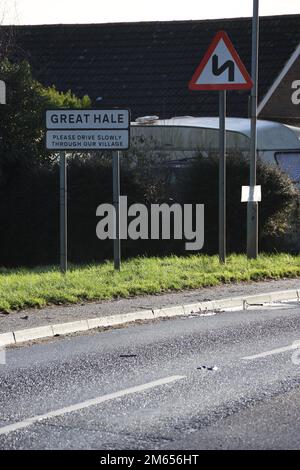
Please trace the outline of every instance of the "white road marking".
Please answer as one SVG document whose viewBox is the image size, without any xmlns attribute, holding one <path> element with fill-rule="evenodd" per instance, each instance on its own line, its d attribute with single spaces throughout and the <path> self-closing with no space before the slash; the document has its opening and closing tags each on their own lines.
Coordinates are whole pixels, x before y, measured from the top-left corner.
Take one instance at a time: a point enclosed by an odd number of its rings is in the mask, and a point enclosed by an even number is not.
<svg viewBox="0 0 300 470">
<path fill-rule="evenodd" d="M 289 345 L 284 347 L 278 348 L 260 353 L 250 356 L 243 357 L 242 359 L 245 360 L 250 360 L 255 359 L 262 358 L 273 355 L 282 353 L 300 348 L 300 341 L 294 341 L 293 344 Z"/>
<path fill-rule="evenodd" d="M 136 386 L 113 393 L 105 395 L 79 403 L 72 405 L 53 411 L 51 411 L 42 415 L 35 416 L 16 423 L 11 424 L 0 428 L 0 435 L 7 434 L 28 427 L 37 422 L 47 419 L 64 415 L 65 414 L 80 410 L 103 403 L 104 402 L 125 396 L 131 394 L 145 391 L 159 386 L 164 385 L 186 378 L 186 376 L 174 375 L 151 382 Z"/>
</svg>

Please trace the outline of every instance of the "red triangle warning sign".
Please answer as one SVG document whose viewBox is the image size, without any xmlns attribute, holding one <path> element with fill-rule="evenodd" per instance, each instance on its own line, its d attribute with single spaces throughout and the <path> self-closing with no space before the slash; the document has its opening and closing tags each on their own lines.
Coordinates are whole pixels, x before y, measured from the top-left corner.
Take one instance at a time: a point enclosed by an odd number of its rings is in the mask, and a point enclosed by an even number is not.
<svg viewBox="0 0 300 470">
<path fill-rule="evenodd" d="M 189 90 L 223 90 L 246 89 L 251 89 L 253 85 L 252 80 L 228 36 L 226 32 L 220 30 L 216 35 L 196 70 L 189 84 Z"/>
</svg>

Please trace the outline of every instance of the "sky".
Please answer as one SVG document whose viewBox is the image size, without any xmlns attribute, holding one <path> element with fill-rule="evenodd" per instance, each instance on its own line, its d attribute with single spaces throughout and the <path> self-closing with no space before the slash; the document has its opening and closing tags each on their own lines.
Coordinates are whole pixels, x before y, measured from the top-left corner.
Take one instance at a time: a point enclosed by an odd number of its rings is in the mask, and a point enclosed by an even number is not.
<svg viewBox="0 0 300 470">
<path fill-rule="evenodd" d="M 96 23 L 119 22 L 154 21 L 179 20 L 221 18 L 252 16 L 253 0 L 131 0 L 4 0 L 0 0 L 0 23 L 5 24 L 46 24 L 69 23 Z M 300 14 L 300 0 L 259 0 L 260 15 Z"/>
</svg>

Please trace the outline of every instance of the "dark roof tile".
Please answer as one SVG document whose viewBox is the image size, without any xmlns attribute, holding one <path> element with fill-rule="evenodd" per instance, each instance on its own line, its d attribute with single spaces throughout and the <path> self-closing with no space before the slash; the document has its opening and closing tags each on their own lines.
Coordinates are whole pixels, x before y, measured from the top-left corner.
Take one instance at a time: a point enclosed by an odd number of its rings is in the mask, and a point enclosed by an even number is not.
<svg viewBox="0 0 300 470">
<path fill-rule="evenodd" d="M 54 85 L 63 91 L 70 89 L 80 96 L 87 94 L 94 100 L 99 96 L 103 97 L 102 106 L 125 106 L 131 108 L 133 118 L 141 115 L 156 114 L 163 118 L 178 115 L 216 115 L 218 111 L 217 92 L 192 92 L 188 90 L 188 82 L 202 57 L 217 31 L 226 30 L 250 73 L 251 55 L 251 18 L 245 18 L 220 20 L 182 21 L 77 25 L 19 26 L 14 29 L 16 45 L 13 59 L 28 59 L 32 66 L 34 76 L 46 85 Z M 260 21 L 259 78 L 259 100 L 263 97 L 300 41 L 300 15 L 286 15 L 288 16 L 262 17 Z M 249 92 L 230 92 L 228 99 L 228 114 L 239 116 L 247 116 Z"/>
</svg>

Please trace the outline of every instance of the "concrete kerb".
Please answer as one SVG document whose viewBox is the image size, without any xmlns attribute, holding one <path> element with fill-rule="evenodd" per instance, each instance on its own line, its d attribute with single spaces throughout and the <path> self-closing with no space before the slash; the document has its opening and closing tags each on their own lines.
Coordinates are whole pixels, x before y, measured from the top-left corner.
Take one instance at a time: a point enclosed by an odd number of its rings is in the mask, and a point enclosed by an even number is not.
<svg viewBox="0 0 300 470">
<path fill-rule="evenodd" d="M 15 344 L 15 340 L 14 333 L 12 332 L 7 332 L 9 333 L 0 334 L 0 349 L 3 347 L 13 344 Z"/>
<path fill-rule="evenodd" d="M 49 326 L 44 326 L 35 328 L 19 330 L 13 332 L 15 343 L 19 343 L 29 341 L 36 339 L 40 339 L 53 336 L 53 330 L 52 326 L 48 325 Z"/>
<path fill-rule="evenodd" d="M 216 312 L 226 311 L 226 309 L 237 309 L 246 310 L 248 306 L 255 305 L 271 304 L 275 302 L 293 301 L 294 300 L 300 302 L 300 290 L 293 289 L 284 291 L 244 296 L 223 299 L 162 308 L 144 310 L 122 314 L 64 323 L 50 325 L 0 334 L 0 348 L 3 347 L 24 342 L 85 331 L 97 328 L 114 326 L 136 321 L 149 320 L 159 318 L 167 318 L 179 316 L 200 315 Z"/>
</svg>

